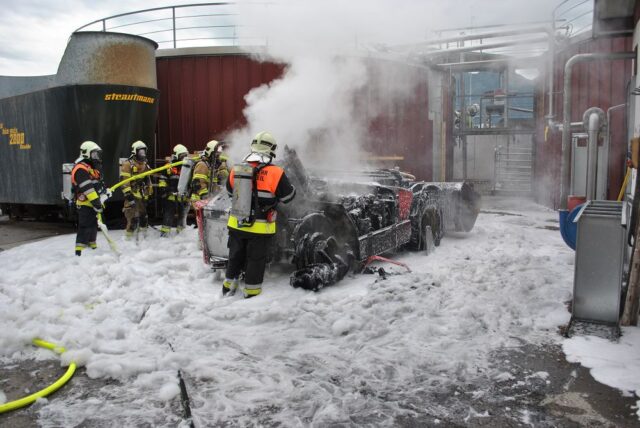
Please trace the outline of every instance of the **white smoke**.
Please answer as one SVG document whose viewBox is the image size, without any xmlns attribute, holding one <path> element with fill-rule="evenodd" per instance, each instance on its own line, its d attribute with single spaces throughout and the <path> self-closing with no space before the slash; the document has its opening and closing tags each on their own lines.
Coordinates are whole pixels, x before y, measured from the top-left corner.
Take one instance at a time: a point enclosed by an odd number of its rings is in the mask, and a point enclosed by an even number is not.
<svg viewBox="0 0 640 428">
<path fill-rule="evenodd" d="M 555 0 L 532 1 L 514 0 L 508 2 L 497 0 L 474 2 L 470 0 L 448 1 L 372 1 L 356 0 L 347 2 L 334 0 L 320 1 L 285 0 L 266 4 L 240 3 L 240 38 L 253 39 L 260 36 L 267 44 L 259 59 L 286 64 L 283 78 L 253 90 L 246 96 L 247 106 L 244 112 L 248 123 L 245 127 L 230 134 L 227 139 L 232 142 L 232 156 L 237 159 L 247 152 L 251 137 L 261 131 L 270 131 L 280 144 L 296 148 L 304 161 L 329 161 L 332 166 L 362 162 L 365 151 L 371 150 L 371 120 L 393 109 L 393 104 L 412 98 L 416 85 L 425 82 L 427 70 L 397 65 L 403 63 L 416 63 L 423 43 L 438 36 L 436 30 L 463 26 L 506 23 L 549 19 Z M 367 102 L 370 93 L 381 95 L 373 102 Z M 392 66 L 379 58 L 391 59 L 396 65 Z"/>
</svg>

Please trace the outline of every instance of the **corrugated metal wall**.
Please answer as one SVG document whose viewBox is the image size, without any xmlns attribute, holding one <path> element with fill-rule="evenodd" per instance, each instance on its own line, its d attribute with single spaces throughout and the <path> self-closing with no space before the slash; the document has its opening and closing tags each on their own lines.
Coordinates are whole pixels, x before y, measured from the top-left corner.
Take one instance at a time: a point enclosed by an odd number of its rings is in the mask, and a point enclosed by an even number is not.
<svg viewBox="0 0 640 428">
<path fill-rule="evenodd" d="M 173 146 L 179 143 L 186 145 L 191 151 L 202 150 L 206 142 L 213 138 L 221 138 L 225 133 L 246 123 L 242 112 L 246 105 L 244 97 L 252 89 L 280 77 L 284 69 L 284 65 L 257 62 L 244 55 L 230 54 L 214 56 L 162 57 L 157 59 L 158 86 L 161 93 L 157 140 L 158 158 L 169 155 Z M 398 71 L 417 84 L 410 93 L 410 98 L 400 98 L 393 102 L 387 101 L 393 96 L 390 88 L 397 85 L 390 82 L 388 92 L 384 85 L 364 90 L 355 104 L 365 105 L 370 102 L 384 102 L 381 115 L 369 113 L 380 109 L 366 107 L 359 110 L 371 121 L 370 152 L 378 156 L 398 156 L 404 159 L 393 163 L 423 179 L 431 179 L 432 163 L 432 121 L 428 119 L 427 73 L 425 69 L 390 63 L 375 65 L 379 68 L 384 68 L 388 76 L 398 76 Z"/>
<path fill-rule="evenodd" d="M 280 77 L 284 67 L 278 64 L 257 62 L 244 55 L 220 55 L 216 56 L 162 57 L 157 59 L 157 71 L 158 85 L 161 95 L 157 137 L 158 157 L 169 156 L 174 145 L 183 144 L 191 151 L 202 150 L 208 140 L 221 137 L 224 133 L 242 125 L 246 122 L 242 112 L 246 105 L 243 97 L 252 89 Z"/>
<path fill-rule="evenodd" d="M 632 73 L 631 60 L 581 62 L 573 67 L 572 93 L 572 122 L 582 121 L 582 116 L 585 110 L 593 106 L 599 107 L 605 111 L 610 107 L 626 102 L 626 89 Z M 544 136 L 545 122 L 544 117 L 547 113 L 548 93 L 540 94 L 537 104 L 537 134 L 535 188 L 536 199 L 540 202 L 555 208 L 559 206 L 561 151 L 561 132 L 550 133 L 546 142 Z M 600 52 L 623 52 L 632 50 L 632 37 L 620 37 L 595 40 L 590 39 L 572 45 L 557 53 L 555 60 L 554 89 L 554 105 L 555 121 L 562 122 L 562 115 L 564 67 L 568 59 L 577 54 Z M 610 200 L 616 198 L 623 180 L 625 171 L 624 163 L 627 144 L 625 117 L 625 109 L 613 110 L 611 116 L 611 142 L 609 162 L 609 179 L 608 196 Z"/>
<path fill-rule="evenodd" d="M 384 158 L 398 158 L 398 160 L 382 162 L 382 166 L 392 167 L 397 166 L 402 170 L 415 174 L 417 178 L 431 181 L 433 166 L 432 159 L 433 147 L 433 121 L 429 119 L 428 84 L 428 73 L 426 69 L 403 64 L 379 61 L 370 63 L 369 66 L 392 81 L 378 81 L 371 87 L 366 88 L 358 101 L 378 104 L 373 108 L 369 108 L 368 112 L 376 111 L 380 114 L 368 113 L 367 118 L 370 124 L 367 141 L 371 141 L 365 149 L 375 157 Z M 401 79 L 405 82 L 409 82 L 410 92 L 399 96 L 393 79 Z"/>
</svg>

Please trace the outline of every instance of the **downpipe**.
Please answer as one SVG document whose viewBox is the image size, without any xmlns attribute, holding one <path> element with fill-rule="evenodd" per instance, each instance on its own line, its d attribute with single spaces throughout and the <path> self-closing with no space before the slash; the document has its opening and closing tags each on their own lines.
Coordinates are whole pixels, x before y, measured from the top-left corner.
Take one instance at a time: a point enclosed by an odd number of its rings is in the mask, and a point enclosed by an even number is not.
<svg viewBox="0 0 640 428">
<path fill-rule="evenodd" d="M 600 133 L 606 125 L 605 114 L 602 109 L 595 107 L 591 107 L 583 114 L 583 125 L 588 134 L 586 186 L 586 201 L 596 200 L 597 185 L 598 143 Z M 562 238 L 569 247 L 576 250 L 577 225 L 574 221 L 584 204 L 583 203 L 573 207 L 569 207 L 564 210 L 559 210 L 559 226 Z"/>
<path fill-rule="evenodd" d="M 584 117 L 588 135 L 588 152 L 586 190 L 586 196 L 587 200 L 596 200 L 596 185 L 598 154 L 598 141 L 601 128 L 605 126 L 604 119 L 604 111 L 596 107 L 592 107 L 585 112 Z"/>
</svg>

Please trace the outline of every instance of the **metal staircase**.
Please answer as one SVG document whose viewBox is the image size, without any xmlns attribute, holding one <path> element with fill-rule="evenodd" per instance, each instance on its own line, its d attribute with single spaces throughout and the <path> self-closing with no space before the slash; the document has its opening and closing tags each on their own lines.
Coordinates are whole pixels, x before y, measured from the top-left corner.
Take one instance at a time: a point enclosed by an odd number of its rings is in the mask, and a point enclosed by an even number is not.
<svg viewBox="0 0 640 428">
<path fill-rule="evenodd" d="M 533 173 L 533 154 L 531 144 L 509 144 L 506 146 L 500 145 L 495 148 L 494 181 L 493 192 L 497 194 L 503 194 L 528 196 L 532 193 Z"/>
</svg>

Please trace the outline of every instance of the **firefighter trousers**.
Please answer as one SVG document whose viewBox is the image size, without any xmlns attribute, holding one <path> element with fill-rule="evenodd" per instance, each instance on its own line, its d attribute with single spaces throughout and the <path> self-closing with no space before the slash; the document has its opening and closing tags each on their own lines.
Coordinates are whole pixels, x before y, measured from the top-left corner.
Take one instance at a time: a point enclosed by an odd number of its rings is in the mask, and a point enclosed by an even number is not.
<svg viewBox="0 0 640 428">
<path fill-rule="evenodd" d="M 95 246 L 98 228 L 96 211 L 92 207 L 84 206 L 78 206 L 78 229 L 76 239 L 76 249 L 78 249 L 89 247 L 91 243 Z"/>
<path fill-rule="evenodd" d="M 174 225 L 180 231 L 186 227 L 186 220 L 190 207 L 190 203 L 166 199 L 163 200 L 163 221 L 162 230 L 169 231 Z M 175 218 L 177 213 L 177 219 Z"/>
<path fill-rule="evenodd" d="M 124 202 L 123 212 L 127 221 L 126 227 L 125 229 L 127 234 L 132 234 L 139 227 L 145 230 L 148 226 L 148 218 L 146 210 L 146 202 L 142 199 L 136 198 L 134 205 L 127 201 Z"/>
<path fill-rule="evenodd" d="M 263 280 L 269 247 L 272 235 L 267 235 L 255 234 L 244 232 L 239 232 L 229 228 L 228 249 L 229 247 L 229 258 L 226 273 L 226 279 L 238 279 L 241 273 L 245 273 L 244 281 L 247 286 L 255 286 L 250 288 L 254 288 L 258 289 Z"/>
</svg>

